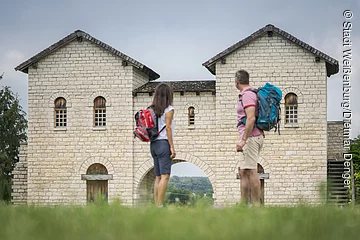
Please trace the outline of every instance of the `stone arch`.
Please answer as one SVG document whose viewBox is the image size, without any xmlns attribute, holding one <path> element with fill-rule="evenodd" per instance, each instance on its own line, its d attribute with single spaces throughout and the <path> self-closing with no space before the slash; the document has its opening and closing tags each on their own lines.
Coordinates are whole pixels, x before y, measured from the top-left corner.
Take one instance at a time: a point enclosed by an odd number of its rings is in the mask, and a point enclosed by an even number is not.
<svg viewBox="0 0 360 240">
<path fill-rule="evenodd" d="M 50 96 L 49 100 L 48 104 L 49 102 L 49 107 L 52 108 L 54 107 L 54 104 L 56 99 L 61 97 L 65 99 L 66 101 L 66 106 L 67 108 L 71 108 L 72 102 L 72 100 L 70 96 L 64 92 L 60 91 L 59 91 L 55 93 Z"/>
<path fill-rule="evenodd" d="M 270 175 L 271 171 L 271 168 L 269 162 L 265 159 L 263 157 L 259 156 L 259 159 L 257 163 L 261 165 L 263 168 L 265 172 L 265 173 L 269 173 Z M 238 167 L 240 167 L 240 161 L 242 160 L 235 160 L 236 164 L 234 170 L 235 173 L 238 173 Z M 238 153 L 235 154 L 235 159 L 238 159 L 239 158 Z"/>
<path fill-rule="evenodd" d="M 281 101 L 282 104 L 285 104 L 285 96 L 289 93 L 293 93 L 297 95 L 298 104 L 299 103 L 303 103 L 303 95 L 302 93 L 298 88 L 294 87 L 286 87 L 286 88 L 282 90 L 283 95 Z"/>
<path fill-rule="evenodd" d="M 269 174 L 271 173 L 271 169 L 270 165 L 267 160 L 266 161 L 263 157 L 259 157 L 258 165 L 259 163 L 263 168 L 265 173 L 269 173 Z"/>
<path fill-rule="evenodd" d="M 188 110 L 190 107 L 194 107 L 194 113 L 197 114 L 199 113 L 199 108 L 197 104 L 192 102 L 189 102 L 185 104 L 185 108 L 184 111 L 186 112 L 186 116 L 188 114 Z"/>
<path fill-rule="evenodd" d="M 88 98 L 88 105 L 89 107 L 93 107 L 94 105 L 94 101 L 96 97 L 101 96 L 105 98 L 106 102 L 106 107 L 111 107 L 111 103 L 112 103 L 111 99 L 107 93 L 102 91 L 95 91 L 97 92 L 93 92 Z"/>
<path fill-rule="evenodd" d="M 105 166 L 108 172 L 108 174 L 114 174 L 114 168 L 111 162 L 106 159 L 102 157 L 91 157 L 87 159 L 81 164 L 79 169 L 78 172 L 79 175 L 86 173 L 87 169 L 93 164 L 95 163 L 99 163 Z"/>
<path fill-rule="evenodd" d="M 173 164 L 181 162 L 187 162 L 191 163 L 195 165 L 204 171 L 204 173 L 208 176 L 209 180 L 213 187 L 214 193 L 215 191 L 215 183 L 216 179 L 215 177 L 215 173 L 208 164 L 203 161 L 199 158 L 193 155 L 188 153 L 178 152 L 177 157 L 173 160 Z M 153 160 L 154 159 L 150 158 L 149 159 L 143 162 L 140 166 L 135 173 L 134 178 L 135 198 L 138 198 L 137 193 L 139 192 L 140 186 L 142 181 L 146 176 L 153 168 Z"/>
</svg>

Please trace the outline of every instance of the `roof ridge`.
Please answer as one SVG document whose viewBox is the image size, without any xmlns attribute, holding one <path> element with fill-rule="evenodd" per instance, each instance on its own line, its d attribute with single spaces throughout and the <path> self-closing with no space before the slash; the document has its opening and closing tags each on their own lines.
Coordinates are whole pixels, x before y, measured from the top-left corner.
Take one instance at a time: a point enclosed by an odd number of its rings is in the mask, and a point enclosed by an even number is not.
<svg viewBox="0 0 360 240">
<path fill-rule="evenodd" d="M 262 36 L 265 32 L 273 31 L 282 37 L 296 44 L 312 53 L 317 56 L 325 60 L 327 64 L 326 66 L 327 70 L 329 76 L 338 72 L 339 68 L 337 60 L 297 38 L 291 34 L 277 27 L 272 24 L 267 24 L 267 25 L 254 32 L 247 37 L 243 39 L 232 45 L 223 51 L 219 53 L 202 64 L 204 66 L 212 73 L 215 75 L 215 68 L 214 64 L 219 60 L 224 57 L 240 48 L 256 39 L 257 38 Z"/>
<path fill-rule="evenodd" d="M 125 54 L 105 43 L 97 39 L 84 31 L 80 30 L 75 30 L 74 32 L 68 35 L 37 54 L 29 59 L 25 61 L 16 67 L 15 68 L 16 72 L 19 70 L 27 74 L 28 67 L 35 63 L 44 57 L 55 51 L 63 46 L 80 37 L 85 39 L 93 43 L 115 55 L 116 55 L 148 75 L 149 75 L 150 80 L 154 80 L 160 77 L 160 75 L 145 65 Z"/>
</svg>

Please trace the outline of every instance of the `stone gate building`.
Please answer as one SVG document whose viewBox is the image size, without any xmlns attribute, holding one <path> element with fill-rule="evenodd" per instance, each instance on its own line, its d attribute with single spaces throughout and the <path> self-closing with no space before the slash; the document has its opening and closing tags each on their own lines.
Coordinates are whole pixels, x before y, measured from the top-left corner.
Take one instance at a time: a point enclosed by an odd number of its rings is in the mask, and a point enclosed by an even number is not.
<svg viewBox="0 0 360 240">
<path fill-rule="evenodd" d="M 104 193 L 109 200 L 120 199 L 125 205 L 135 205 L 149 198 L 154 178 L 152 163 L 148 143 L 143 143 L 133 137 L 134 121 L 133 117 L 136 111 L 149 105 L 159 76 L 155 71 L 84 32 L 78 30 L 16 67 L 20 71 L 28 74 L 28 143 L 21 146 L 20 161 L 14 170 L 13 203 L 44 204 L 85 204 L 93 199 L 98 191 Z M 327 179 L 327 78 L 338 72 L 338 62 L 334 59 L 273 25 L 267 25 L 209 60 L 202 64 L 217 78 L 209 81 L 183 81 L 169 82 L 174 90 L 175 124 L 175 145 L 178 157 L 173 162 L 190 162 L 202 169 L 208 175 L 214 190 L 215 205 L 236 204 L 240 198 L 240 182 L 236 176 L 241 154 L 234 151 L 238 136 L 236 128 L 236 108 L 238 91 L 235 87 L 234 75 L 237 70 L 244 69 L 249 72 L 252 86 L 262 86 L 268 81 L 280 87 L 283 91 L 281 135 L 267 132 L 259 166 L 263 171 L 264 203 L 270 205 L 290 205 L 303 201 L 314 204 L 320 201 L 319 184 Z"/>
</svg>

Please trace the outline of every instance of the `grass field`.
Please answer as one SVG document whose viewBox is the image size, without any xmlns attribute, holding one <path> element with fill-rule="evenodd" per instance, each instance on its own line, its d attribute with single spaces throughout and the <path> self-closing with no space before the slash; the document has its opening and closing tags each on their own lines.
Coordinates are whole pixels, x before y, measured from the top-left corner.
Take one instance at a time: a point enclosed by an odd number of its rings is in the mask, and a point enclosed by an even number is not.
<svg viewBox="0 0 360 240">
<path fill-rule="evenodd" d="M 33 207 L 4 205 L 0 206 L 0 240 L 17 239 L 37 240 L 78 239 L 94 240 L 107 239 L 124 239 L 128 240 L 137 239 L 249 239 L 306 240 L 310 239 L 325 240 L 360 239 L 360 207 L 350 207 L 342 208 L 326 206 L 310 207 L 301 206 L 292 208 L 278 207 L 248 208 L 239 206 L 235 206 L 222 209 L 215 209 L 211 207 L 200 206 L 191 208 L 171 206 L 161 209 L 150 206 L 133 208 L 123 207 L 118 204 L 111 204 L 107 205 L 92 205 L 84 207 L 59 206 L 55 207 Z"/>
</svg>

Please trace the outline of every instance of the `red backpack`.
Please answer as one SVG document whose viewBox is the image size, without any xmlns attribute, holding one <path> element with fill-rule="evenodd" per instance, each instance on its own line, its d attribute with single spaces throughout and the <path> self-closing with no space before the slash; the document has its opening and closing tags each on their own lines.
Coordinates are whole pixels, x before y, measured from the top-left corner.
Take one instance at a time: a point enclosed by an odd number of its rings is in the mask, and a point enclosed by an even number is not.
<svg viewBox="0 0 360 240">
<path fill-rule="evenodd" d="M 155 113 L 152 108 L 149 107 L 145 110 L 139 110 L 135 115 L 135 120 L 136 126 L 134 132 L 134 138 L 138 137 L 141 141 L 146 142 L 154 141 L 165 128 L 167 126 L 164 126 L 159 132 L 158 127 L 158 119 Z"/>
</svg>

